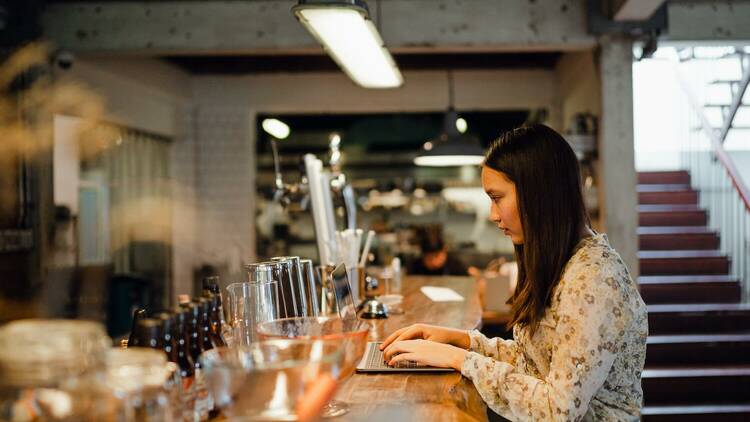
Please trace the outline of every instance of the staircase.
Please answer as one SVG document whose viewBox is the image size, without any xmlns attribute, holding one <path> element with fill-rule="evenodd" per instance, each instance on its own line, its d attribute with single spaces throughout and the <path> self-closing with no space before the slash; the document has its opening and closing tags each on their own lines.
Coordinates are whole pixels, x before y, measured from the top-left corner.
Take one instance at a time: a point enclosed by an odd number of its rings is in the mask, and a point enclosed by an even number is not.
<svg viewBox="0 0 750 422">
<path fill-rule="evenodd" d="M 649 318 L 649 332 L 646 365 L 642 379 L 645 404 L 642 414 L 642 421 L 750 421 L 750 306 L 740 303 L 741 293 L 739 280 L 729 275 L 731 258 L 719 252 L 719 235 L 707 227 L 707 213 L 698 206 L 699 193 L 691 188 L 690 175 L 684 171 L 642 172 L 638 174 L 639 218 L 639 255 L 641 274 L 638 280 L 642 297 L 648 306 Z"/>
</svg>

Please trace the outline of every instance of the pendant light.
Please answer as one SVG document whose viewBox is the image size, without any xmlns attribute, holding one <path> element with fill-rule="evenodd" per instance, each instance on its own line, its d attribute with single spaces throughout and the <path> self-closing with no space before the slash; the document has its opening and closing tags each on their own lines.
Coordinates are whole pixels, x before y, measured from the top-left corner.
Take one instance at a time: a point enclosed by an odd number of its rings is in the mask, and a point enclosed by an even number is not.
<svg viewBox="0 0 750 422">
<path fill-rule="evenodd" d="M 391 55 L 385 47 L 378 31 L 370 18 L 367 6 L 362 0 L 300 0 L 292 9 L 293 14 L 321 45 L 324 49 L 354 82 L 365 88 L 395 88 L 403 85 L 403 78 Z"/>
<path fill-rule="evenodd" d="M 484 158 L 484 151 L 476 137 L 466 133 L 466 121 L 459 118 L 453 106 L 454 102 L 453 76 L 451 71 L 448 71 L 449 105 L 444 118 L 443 131 L 437 140 L 425 142 L 417 156 L 414 160 L 414 164 L 421 166 L 442 167 L 476 165 L 481 164 Z M 459 127 L 464 130 L 459 131 Z"/>
</svg>

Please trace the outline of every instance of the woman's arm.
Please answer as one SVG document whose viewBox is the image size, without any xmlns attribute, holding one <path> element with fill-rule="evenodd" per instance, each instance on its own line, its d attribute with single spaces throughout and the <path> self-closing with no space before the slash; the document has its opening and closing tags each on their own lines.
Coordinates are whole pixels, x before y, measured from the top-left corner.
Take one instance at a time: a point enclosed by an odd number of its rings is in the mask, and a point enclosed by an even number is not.
<svg viewBox="0 0 750 422">
<path fill-rule="evenodd" d="M 493 410 L 511 420 L 546 421 L 576 420 L 587 412 L 590 400 L 603 384 L 609 373 L 617 353 L 620 338 L 633 317 L 628 304 L 628 291 L 620 284 L 629 282 L 595 274 L 588 274 L 561 287 L 560 300 L 558 311 L 559 319 L 555 331 L 558 342 L 552 346 L 552 358 L 548 375 L 541 379 L 525 373 L 524 368 L 473 353 L 468 353 L 461 368 L 461 372 L 473 381 L 480 394 Z"/>
<path fill-rule="evenodd" d="M 488 357 L 508 363 L 512 365 L 516 365 L 521 362 L 522 355 L 515 341 L 513 340 L 507 340 L 500 338 L 495 338 L 489 339 L 477 330 L 473 330 L 469 332 L 470 344 L 469 350 Z"/>
</svg>

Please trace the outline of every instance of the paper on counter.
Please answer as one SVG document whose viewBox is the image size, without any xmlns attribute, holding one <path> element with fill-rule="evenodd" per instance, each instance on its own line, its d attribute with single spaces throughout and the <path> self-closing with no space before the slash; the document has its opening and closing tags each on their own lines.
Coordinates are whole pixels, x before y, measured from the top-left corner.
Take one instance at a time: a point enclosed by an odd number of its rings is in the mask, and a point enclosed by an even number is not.
<svg viewBox="0 0 750 422">
<path fill-rule="evenodd" d="M 457 302 L 464 301 L 464 297 L 459 294 L 451 288 L 431 286 L 424 286 L 420 289 L 432 302 Z"/>
</svg>

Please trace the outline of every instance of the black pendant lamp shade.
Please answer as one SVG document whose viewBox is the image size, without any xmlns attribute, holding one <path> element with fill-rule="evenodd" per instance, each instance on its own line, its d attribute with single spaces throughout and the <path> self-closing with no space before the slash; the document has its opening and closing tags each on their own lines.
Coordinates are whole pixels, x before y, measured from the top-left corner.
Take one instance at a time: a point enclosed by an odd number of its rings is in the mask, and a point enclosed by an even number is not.
<svg viewBox="0 0 750 422">
<path fill-rule="evenodd" d="M 458 116 L 455 110 L 451 107 L 445 114 L 443 131 L 437 140 L 425 142 L 416 158 L 414 159 L 414 163 L 419 166 L 445 167 L 453 166 L 480 165 L 484 158 L 484 151 L 480 144 L 479 140 L 474 136 L 460 133 L 456 127 L 456 123 Z"/>
</svg>

